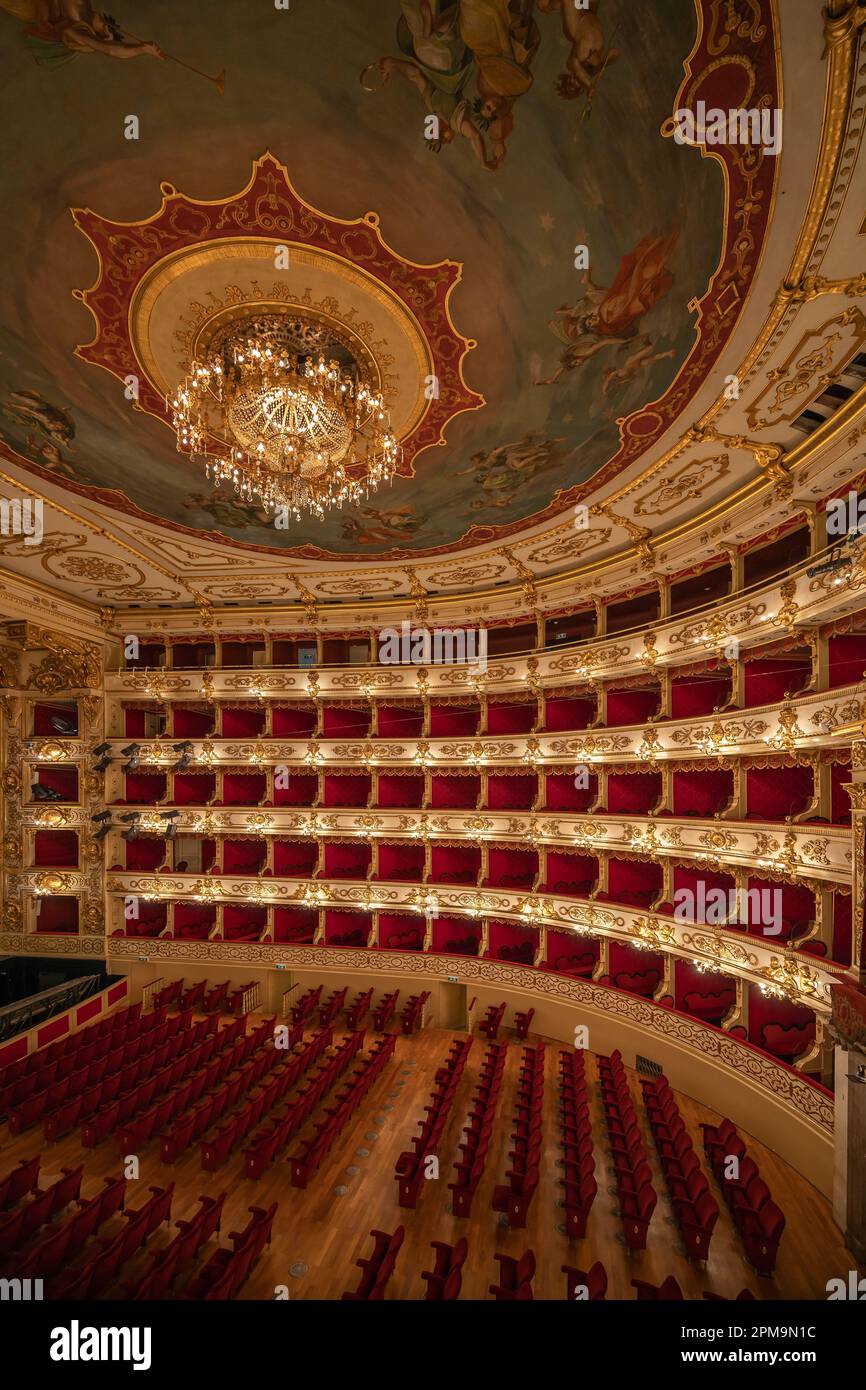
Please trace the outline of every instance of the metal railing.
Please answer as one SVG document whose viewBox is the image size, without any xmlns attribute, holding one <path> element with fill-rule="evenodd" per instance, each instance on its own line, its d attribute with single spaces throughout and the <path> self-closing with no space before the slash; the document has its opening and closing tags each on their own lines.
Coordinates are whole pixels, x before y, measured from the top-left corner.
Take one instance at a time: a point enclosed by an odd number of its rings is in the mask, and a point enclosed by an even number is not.
<svg viewBox="0 0 866 1390">
<path fill-rule="evenodd" d="M 0 1008 L 0 1041 L 4 1041 L 30 1029 L 81 1002 L 104 987 L 104 977 L 100 975 L 79 977 L 29 996 L 24 999 Z"/>
</svg>

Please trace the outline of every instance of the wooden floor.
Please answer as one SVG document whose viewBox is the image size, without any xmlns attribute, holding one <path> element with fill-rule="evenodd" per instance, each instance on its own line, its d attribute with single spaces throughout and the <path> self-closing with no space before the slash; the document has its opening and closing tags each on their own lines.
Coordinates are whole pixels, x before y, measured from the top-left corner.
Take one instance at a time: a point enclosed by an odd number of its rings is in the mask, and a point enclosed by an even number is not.
<svg viewBox="0 0 866 1390">
<path fill-rule="evenodd" d="M 291 1299 L 335 1299 L 357 1284 L 356 1259 L 370 1252 L 372 1227 L 390 1232 L 403 1223 L 407 1234 L 385 1297 L 392 1300 L 419 1300 L 427 1290 L 419 1271 L 432 1267 L 431 1240 L 469 1239 L 470 1255 L 464 1270 L 462 1299 L 486 1299 L 498 1272 L 495 1252 L 518 1256 L 531 1247 L 537 1256 L 534 1298 L 561 1300 L 565 1295 L 564 1263 L 585 1269 L 600 1258 L 608 1271 L 610 1299 L 633 1299 L 632 1277 L 658 1283 L 673 1273 L 688 1299 L 710 1290 L 732 1297 L 745 1285 L 763 1299 L 826 1299 L 826 1282 L 857 1267 L 832 1220 L 828 1202 L 772 1152 L 746 1135 L 748 1149 L 788 1219 L 774 1278 L 759 1278 L 745 1263 L 740 1242 L 723 1202 L 706 1269 L 686 1261 L 650 1137 L 646 1140 L 659 1201 L 650 1227 L 647 1252 L 629 1256 L 622 1240 L 600 1102 L 593 1084 L 591 1104 L 598 1190 L 584 1241 L 570 1244 L 559 1231 L 558 1054 L 563 1044 L 551 1043 L 547 1049 L 541 1181 L 524 1231 L 511 1231 L 490 1207 L 491 1193 L 509 1165 L 510 1120 L 522 1045 L 511 1041 L 486 1170 L 468 1221 L 449 1215 L 452 1164 L 487 1043 L 476 1036 L 440 1149 L 441 1178 L 425 1182 L 416 1210 L 400 1209 L 393 1169 L 399 1152 L 410 1147 L 438 1065 L 443 1062 L 455 1033 L 430 1029 L 410 1038 L 399 1037 L 394 1057 L 305 1191 L 290 1186 L 285 1155 L 256 1182 L 245 1178 L 239 1151 L 217 1174 L 202 1173 L 198 1144 L 171 1167 L 161 1165 L 155 1140 L 141 1154 L 140 1196 L 130 1191 L 128 1206 L 140 1207 L 151 1184 L 176 1183 L 172 1220 L 187 1217 L 196 1209 L 198 1194 L 227 1192 L 222 1237 L 245 1226 L 248 1206 L 279 1202 L 273 1239 L 241 1293 L 243 1299 L 273 1299 L 276 1286 L 287 1285 Z M 120 1160 L 112 1140 L 89 1152 L 81 1149 L 77 1130 L 51 1148 L 42 1141 L 41 1128 L 11 1138 L 5 1123 L 0 1128 L 0 1174 L 42 1149 L 42 1187 L 67 1167 L 85 1161 L 84 1197 L 97 1192 L 104 1176 L 120 1174 Z M 683 1118 L 701 1154 L 699 1121 L 720 1118 L 687 1098 L 679 1097 Z M 139 1278 L 151 1265 L 143 1252 L 123 1268 L 124 1281 Z M 150 1239 L 150 1251 L 168 1243 L 170 1230 L 165 1226 Z M 594 1084 L 597 1075 L 595 1058 L 587 1056 L 587 1073 Z M 119 1216 L 102 1231 L 110 1235 L 124 1220 Z M 633 1079 L 637 1113 L 642 1113 L 637 1082 Z"/>
</svg>

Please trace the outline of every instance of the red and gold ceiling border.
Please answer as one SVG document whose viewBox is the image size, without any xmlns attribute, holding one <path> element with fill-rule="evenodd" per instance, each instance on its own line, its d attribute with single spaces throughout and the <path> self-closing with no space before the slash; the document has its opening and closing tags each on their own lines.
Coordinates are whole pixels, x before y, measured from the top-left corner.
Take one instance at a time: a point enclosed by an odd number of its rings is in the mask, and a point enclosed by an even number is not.
<svg viewBox="0 0 866 1390">
<path fill-rule="evenodd" d="M 88 209 L 71 208 L 74 223 L 93 245 L 98 259 L 98 276 L 92 288 L 72 292 L 91 312 L 97 329 L 93 341 L 75 348 L 76 356 L 105 369 L 123 383 L 131 374 L 140 378 L 138 407 L 171 425 L 171 416 L 162 395 L 143 372 L 131 334 L 131 309 L 137 289 L 154 268 L 184 250 L 242 238 L 309 248 L 362 270 L 403 304 L 420 329 L 438 385 L 419 421 L 402 441 L 403 459 L 398 471 L 405 476 L 413 476 L 412 460 L 424 449 L 444 443 L 444 428 L 458 414 L 485 406 L 485 398 L 468 387 L 463 376 L 463 358 L 477 343 L 457 332 L 448 307 L 451 294 L 462 275 L 462 265 L 449 259 L 432 265 L 416 263 L 398 255 L 381 237 L 378 214 L 370 211 L 353 221 L 331 217 L 306 202 L 293 186 L 287 170 L 269 151 L 254 162 L 250 181 L 239 194 L 219 200 L 195 200 L 166 183 L 161 184 L 162 204 L 157 214 L 140 222 L 116 223 Z"/>
<path fill-rule="evenodd" d="M 411 456 L 442 440 L 442 429 L 452 416 L 485 404 L 463 381 L 462 362 L 475 342 L 459 336 L 449 318 L 448 299 L 460 276 L 460 266 L 451 261 L 424 267 L 401 259 L 383 242 L 375 213 L 352 222 L 331 218 L 306 204 L 294 189 L 283 166 L 269 154 L 255 164 L 252 182 L 235 198 L 221 202 L 193 201 L 163 184 L 163 207 L 150 221 L 134 224 L 107 223 L 88 210 L 73 210 L 76 223 L 94 245 L 100 260 L 100 275 L 93 288 L 76 294 L 92 311 L 99 330 L 94 342 L 77 350 L 79 356 L 104 366 L 121 379 L 135 368 L 124 313 L 138 278 L 165 253 L 153 249 L 163 239 L 165 248 L 251 231 L 259 211 L 266 217 L 267 232 L 330 247 L 329 237 L 346 237 L 345 246 L 370 255 L 367 267 L 378 265 L 395 277 L 391 289 L 426 323 L 429 334 L 442 333 L 435 359 L 444 380 L 450 368 L 451 391 L 442 390 L 404 446 L 411 473 Z M 695 305 L 695 343 L 667 393 L 620 421 L 620 449 L 587 481 L 559 492 L 547 508 L 504 525 L 472 525 L 459 540 L 441 546 L 415 549 L 397 548 L 355 558 L 310 544 L 276 549 L 282 557 L 326 562 L 419 560 L 458 552 L 471 545 L 504 541 L 532 526 L 548 523 L 618 475 L 657 442 L 684 411 L 716 363 L 739 320 L 761 261 L 775 197 L 778 160 L 746 147 L 718 146 L 693 153 L 717 159 L 727 181 L 723 251 L 706 293 Z M 733 7 L 725 0 L 694 0 L 699 30 L 671 111 L 702 100 L 711 105 L 782 108 L 778 28 L 773 0 L 747 0 Z M 214 540 L 214 532 L 192 528 L 145 511 L 119 491 L 63 480 L 64 488 L 138 519 L 203 541 Z M 51 482 L 57 477 L 0 441 L 0 454 Z M 273 556 L 276 548 L 220 535 L 219 542 L 234 549 Z M 152 390 L 142 404 L 165 419 L 164 402 Z M 119 336 L 116 343 L 102 342 L 111 323 Z M 277 201 L 267 178 L 279 178 Z M 673 134 L 671 120 L 662 125 L 663 134 Z M 432 284 L 423 283 L 431 271 L 437 272 Z"/>
</svg>

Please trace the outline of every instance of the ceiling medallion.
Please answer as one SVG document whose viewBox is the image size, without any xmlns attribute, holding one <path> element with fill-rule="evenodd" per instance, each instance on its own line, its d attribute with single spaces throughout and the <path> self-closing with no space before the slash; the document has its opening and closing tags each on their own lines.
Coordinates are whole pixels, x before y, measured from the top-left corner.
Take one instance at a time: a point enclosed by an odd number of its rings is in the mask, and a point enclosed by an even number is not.
<svg viewBox="0 0 866 1390">
<path fill-rule="evenodd" d="M 131 224 L 109 220 L 87 209 L 72 209 L 73 219 L 98 254 L 99 274 L 91 288 L 72 292 L 94 315 L 96 335 L 75 354 L 135 386 L 134 408 L 157 417 L 171 428 L 180 452 L 203 463 L 215 481 L 230 481 L 245 498 L 256 495 L 270 511 L 285 506 L 295 517 L 359 499 L 394 476 L 414 476 L 413 460 L 423 449 L 444 443 L 444 428 L 455 416 L 486 404 L 463 380 L 463 359 L 476 343 L 456 332 L 448 303 L 463 269 L 453 260 L 423 265 L 401 256 L 383 241 L 374 211 L 354 220 L 334 219 L 300 198 L 283 166 L 269 153 L 254 162 L 250 183 L 239 193 L 219 200 L 195 200 L 162 183 L 162 205 L 153 216 Z"/>
<path fill-rule="evenodd" d="M 246 501 L 257 496 L 271 513 L 283 510 L 298 520 L 305 511 L 320 517 L 332 507 L 359 500 L 393 477 L 402 451 L 391 429 L 385 398 L 344 345 L 330 338 L 325 326 L 305 324 L 302 336 L 289 312 L 246 319 L 230 325 L 207 359 L 191 361 L 187 375 L 169 400 L 179 451 L 203 462 L 207 476 L 217 484 L 228 482 Z"/>
</svg>

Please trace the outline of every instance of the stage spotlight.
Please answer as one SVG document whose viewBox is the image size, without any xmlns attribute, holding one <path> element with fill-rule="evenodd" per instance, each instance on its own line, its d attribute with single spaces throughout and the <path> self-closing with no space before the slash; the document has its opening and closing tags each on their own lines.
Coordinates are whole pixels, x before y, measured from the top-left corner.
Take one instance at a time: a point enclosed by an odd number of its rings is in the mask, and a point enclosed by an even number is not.
<svg viewBox="0 0 866 1390">
<path fill-rule="evenodd" d="M 192 751 L 194 747 L 192 740 L 185 740 L 183 741 L 172 745 L 173 751 L 180 753 L 186 752 L 187 750 Z"/>
<path fill-rule="evenodd" d="M 103 841 L 105 839 L 111 828 L 110 824 L 105 823 L 94 833 L 93 837 L 94 841 L 98 843 Z"/>
<path fill-rule="evenodd" d="M 110 756 L 108 756 L 101 759 L 94 765 L 93 770 L 100 773 L 105 772 L 110 765 L 112 760 Z"/>
<path fill-rule="evenodd" d="M 104 822 L 111 819 L 112 814 L 113 814 L 111 810 L 105 810 L 91 816 L 91 820 L 94 822 Z"/>
<path fill-rule="evenodd" d="M 172 823 L 167 826 L 165 833 L 165 838 L 167 841 L 175 839 L 177 832 L 177 827 Z"/>
<path fill-rule="evenodd" d="M 125 813 L 118 818 L 124 822 L 135 822 L 141 819 L 141 812 L 137 811 L 132 811 L 134 812 Z"/>
<path fill-rule="evenodd" d="M 127 830 L 122 833 L 121 837 L 125 842 L 130 842 L 136 839 L 140 833 L 138 825 L 134 824 Z"/>
<path fill-rule="evenodd" d="M 126 757 L 131 757 L 139 752 L 141 746 L 139 742 L 134 742 L 121 749 L 121 754 Z"/>
<path fill-rule="evenodd" d="M 98 757 L 104 754 L 110 750 L 111 746 L 110 742 L 104 741 L 91 750 L 93 756 Z"/>
<path fill-rule="evenodd" d="M 129 773 L 137 770 L 140 765 L 140 758 L 137 756 L 133 756 L 127 763 L 123 765 L 122 770 L 125 773 Z"/>
</svg>

